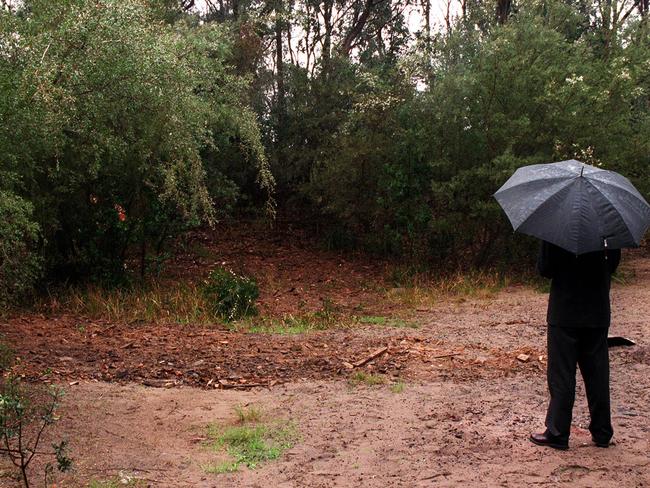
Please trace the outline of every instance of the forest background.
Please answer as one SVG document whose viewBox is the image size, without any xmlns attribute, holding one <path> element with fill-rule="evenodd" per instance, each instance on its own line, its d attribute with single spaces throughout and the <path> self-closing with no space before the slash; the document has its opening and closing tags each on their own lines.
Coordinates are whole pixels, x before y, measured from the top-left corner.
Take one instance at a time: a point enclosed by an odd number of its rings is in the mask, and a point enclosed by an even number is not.
<svg viewBox="0 0 650 488">
<path fill-rule="evenodd" d="M 0 304 L 14 303 L 61 283 L 98 282 L 107 285 L 123 284 L 156 268 L 169 256 L 169 242 L 189 229 L 261 219 L 301 226 L 331 249 L 359 249 L 433 271 L 517 266 L 534 256 L 535 240 L 515 236 L 492 195 L 518 166 L 574 158 L 626 174 L 646 197 L 650 192 L 650 53 L 649 0 L 221 0 L 197 4 L 191 0 L 27 0 L 20 2 L 2 1 L 0 20 Z"/>
</svg>

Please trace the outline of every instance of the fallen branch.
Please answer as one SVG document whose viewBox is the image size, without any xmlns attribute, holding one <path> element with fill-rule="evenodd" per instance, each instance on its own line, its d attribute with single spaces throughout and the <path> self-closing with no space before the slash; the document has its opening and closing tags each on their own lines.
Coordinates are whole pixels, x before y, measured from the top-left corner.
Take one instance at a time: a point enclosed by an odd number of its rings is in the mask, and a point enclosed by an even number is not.
<svg viewBox="0 0 650 488">
<path fill-rule="evenodd" d="M 217 385 L 224 389 L 245 389 L 259 387 L 263 387 L 267 388 L 271 386 L 271 383 L 228 383 L 222 380 L 220 380 Z"/>
<path fill-rule="evenodd" d="M 451 357 L 457 356 L 462 354 L 461 352 L 457 352 L 455 353 L 450 353 L 439 355 L 433 356 L 429 358 L 431 359 L 437 359 Z"/>
<path fill-rule="evenodd" d="M 445 477 L 451 475 L 451 472 L 447 471 L 443 471 L 443 472 L 438 473 L 428 476 L 419 479 L 422 481 L 426 480 L 430 480 L 434 479 L 438 477 L 445 476 Z"/>
<path fill-rule="evenodd" d="M 376 358 L 381 355 L 387 352 L 388 348 L 389 347 L 383 347 L 376 350 L 364 359 L 351 364 L 355 367 L 359 367 L 362 366 Z"/>
</svg>

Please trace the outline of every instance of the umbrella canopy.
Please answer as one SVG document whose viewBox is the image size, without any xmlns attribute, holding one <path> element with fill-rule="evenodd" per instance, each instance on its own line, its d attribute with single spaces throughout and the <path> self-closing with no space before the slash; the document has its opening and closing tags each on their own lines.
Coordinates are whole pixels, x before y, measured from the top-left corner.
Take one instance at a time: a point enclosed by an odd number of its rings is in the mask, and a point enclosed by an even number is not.
<svg viewBox="0 0 650 488">
<path fill-rule="evenodd" d="M 617 173 L 588 165 L 576 160 L 569 160 L 555 163 L 531 165 L 519 168 L 494 196 L 506 213 L 515 230 L 544 240 L 557 245 L 577 255 L 588 252 L 611 248 L 637 247 L 650 223 L 650 206 L 628 179 Z"/>
</svg>

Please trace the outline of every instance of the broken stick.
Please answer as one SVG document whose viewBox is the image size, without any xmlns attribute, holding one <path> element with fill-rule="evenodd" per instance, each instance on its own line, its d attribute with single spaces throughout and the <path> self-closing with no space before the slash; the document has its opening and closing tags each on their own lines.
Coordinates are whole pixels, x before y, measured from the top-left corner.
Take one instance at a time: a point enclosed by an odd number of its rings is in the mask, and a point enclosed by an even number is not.
<svg viewBox="0 0 650 488">
<path fill-rule="evenodd" d="M 358 367 L 362 366 L 388 351 L 388 347 L 382 347 L 376 350 L 364 359 L 363 359 L 351 364 L 355 367 Z"/>
</svg>

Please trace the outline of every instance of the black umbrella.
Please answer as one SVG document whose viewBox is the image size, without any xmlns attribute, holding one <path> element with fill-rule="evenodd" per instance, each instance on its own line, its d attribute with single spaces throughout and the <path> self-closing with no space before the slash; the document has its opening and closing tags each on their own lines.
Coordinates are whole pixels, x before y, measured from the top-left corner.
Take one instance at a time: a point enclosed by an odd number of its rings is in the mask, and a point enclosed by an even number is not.
<svg viewBox="0 0 650 488">
<path fill-rule="evenodd" d="M 506 213 L 515 230 L 544 240 L 557 245 L 577 255 L 606 248 L 637 247 L 650 223 L 650 206 L 628 179 L 617 173 L 588 165 L 576 160 L 568 160 L 556 163 L 531 165 L 519 168 L 494 196 Z"/>
</svg>

